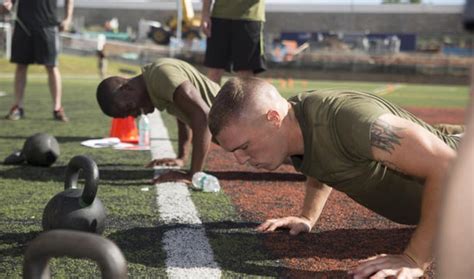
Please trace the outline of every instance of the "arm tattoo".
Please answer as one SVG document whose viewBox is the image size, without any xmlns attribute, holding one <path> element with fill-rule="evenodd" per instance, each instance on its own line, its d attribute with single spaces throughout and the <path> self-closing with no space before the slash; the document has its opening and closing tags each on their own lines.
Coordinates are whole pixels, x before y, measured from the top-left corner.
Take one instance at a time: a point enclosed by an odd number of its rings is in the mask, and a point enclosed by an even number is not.
<svg viewBox="0 0 474 279">
<path fill-rule="evenodd" d="M 395 148 L 395 144 L 400 146 L 400 139 L 403 139 L 396 133 L 403 129 L 398 127 L 393 126 L 386 122 L 382 120 L 376 120 L 372 125 L 370 132 L 370 137 L 371 145 L 387 152 L 391 154 L 391 153 Z"/>
</svg>

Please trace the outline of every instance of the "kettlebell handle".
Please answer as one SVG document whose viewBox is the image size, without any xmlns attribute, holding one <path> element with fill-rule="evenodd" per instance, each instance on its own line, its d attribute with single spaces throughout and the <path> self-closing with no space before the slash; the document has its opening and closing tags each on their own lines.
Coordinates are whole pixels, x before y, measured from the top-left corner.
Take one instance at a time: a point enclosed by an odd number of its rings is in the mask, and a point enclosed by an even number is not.
<svg viewBox="0 0 474 279">
<path fill-rule="evenodd" d="M 52 230 L 41 234 L 32 241 L 27 248 L 25 253 L 23 267 L 23 278 L 28 279 L 43 279 L 50 278 L 50 271 L 48 263 L 51 257 L 58 257 L 85 258 L 94 260 L 100 267 L 102 278 L 112 279 L 113 278 L 122 279 L 128 277 L 127 270 L 127 263 L 120 249 L 110 240 L 104 237 L 91 233 L 69 230 Z"/>
<path fill-rule="evenodd" d="M 96 163 L 90 158 L 83 155 L 79 155 L 72 158 L 69 162 L 66 170 L 65 179 L 64 189 L 77 188 L 77 184 L 80 170 L 82 169 L 84 176 L 85 180 L 85 184 L 81 198 L 81 201 L 88 205 L 92 204 L 96 196 L 99 180 L 99 170 Z"/>
</svg>

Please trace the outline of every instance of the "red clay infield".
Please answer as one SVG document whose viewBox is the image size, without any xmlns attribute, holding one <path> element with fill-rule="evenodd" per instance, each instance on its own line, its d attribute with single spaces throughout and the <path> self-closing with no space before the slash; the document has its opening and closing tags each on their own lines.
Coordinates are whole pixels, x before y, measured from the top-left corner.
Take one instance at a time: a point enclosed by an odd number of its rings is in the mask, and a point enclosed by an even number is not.
<svg viewBox="0 0 474 279">
<path fill-rule="evenodd" d="M 279 276 L 289 278 L 347 278 L 347 270 L 357 265 L 357 261 L 381 253 L 400 253 L 408 242 L 414 227 L 397 224 L 375 214 L 354 202 L 344 194 L 333 191 L 317 224 L 311 233 L 297 236 L 290 236 L 286 230 L 268 234 L 264 238 L 264 245 L 273 258 L 278 258 L 285 272 Z M 224 151 L 217 146 L 213 146 L 208 159 L 208 170 L 218 176 L 226 194 L 230 196 L 242 219 L 246 221 L 259 223 L 268 218 L 273 218 L 300 214 L 304 193 L 304 176 L 294 171 L 293 166 L 285 165 L 273 172 L 260 171 L 237 163 L 231 154 Z M 431 109 L 409 108 L 407 109 L 429 123 L 463 123 L 464 115 L 464 110 L 456 109 Z M 434 278 L 434 265 L 427 271 L 427 278 Z"/>
</svg>

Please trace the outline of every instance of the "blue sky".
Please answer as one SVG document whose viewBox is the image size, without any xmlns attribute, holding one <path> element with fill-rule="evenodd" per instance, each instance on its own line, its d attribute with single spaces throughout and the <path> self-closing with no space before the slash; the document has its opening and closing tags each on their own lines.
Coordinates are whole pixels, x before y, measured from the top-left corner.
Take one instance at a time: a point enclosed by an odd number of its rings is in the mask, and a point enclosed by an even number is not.
<svg viewBox="0 0 474 279">
<path fill-rule="evenodd" d="M 383 1 L 381 0 L 298 0 L 299 3 L 303 2 L 322 4 L 375 4 L 379 4 Z M 465 0 L 423 0 L 421 1 L 425 4 L 448 5 L 463 5 L 465 2 Z M 266 0 L 267 3 L 290 3 L 293 1 L 291 0 Z"/>
</svg>

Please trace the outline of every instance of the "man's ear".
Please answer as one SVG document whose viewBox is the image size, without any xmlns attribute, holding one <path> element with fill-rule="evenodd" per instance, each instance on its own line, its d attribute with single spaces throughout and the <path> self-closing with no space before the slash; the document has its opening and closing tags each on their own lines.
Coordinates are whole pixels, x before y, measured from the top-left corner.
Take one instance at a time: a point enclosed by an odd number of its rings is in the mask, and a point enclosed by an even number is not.
<svg viewBox="0 0 474 279">
<path fill-rule="evenodd" d="M 282 126 L 281 125 L 281 117 L 278 111 L 270 109 L 270 110 L 267 111 L 266 118 L 270 122 L 278 127 Z"/>
</svg>

